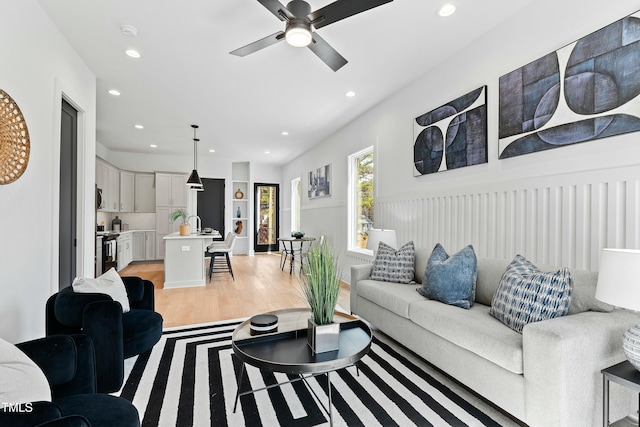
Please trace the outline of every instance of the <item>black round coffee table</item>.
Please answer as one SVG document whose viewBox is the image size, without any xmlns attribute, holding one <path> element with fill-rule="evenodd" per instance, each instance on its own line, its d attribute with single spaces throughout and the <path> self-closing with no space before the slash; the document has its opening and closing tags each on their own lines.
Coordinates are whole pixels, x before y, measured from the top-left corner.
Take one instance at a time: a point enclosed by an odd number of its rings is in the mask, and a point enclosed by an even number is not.
<svg viewBox="0 0 640 427">
<path fill-rule="evenodd" d="M 234 407 L 235 413 L 239 397 L 248 394 L 297 381 L 302 379 L 329 416 L 330 425 L 333 425 L 330 373 L 343 368 L 355 365 L 371 348 L 372 332 L 368 325 L 362 321 L 345 313 L 335 312 L 333 321 L 340 324 L 340 341 L 338 350 L 315 354 L 307 344 L 307 321 L 311 314 L 310 309 L 287 309 L 268 313 L 278 316 L 278 331 L 272 333 L 257 335 L 251 335 L 249 319 L 236 328 L 232 336 L 232 346 L 234 353 L 243 363 L 237 382 L 238 386 Z M 245 372 L 245 363 L 263 370 L 298 375 L 298 378 L 258 389 L 239 392 Z M 328 407 L 325 407 L 305 379 L 322 374 L 327 374 Z"/>
</svg>

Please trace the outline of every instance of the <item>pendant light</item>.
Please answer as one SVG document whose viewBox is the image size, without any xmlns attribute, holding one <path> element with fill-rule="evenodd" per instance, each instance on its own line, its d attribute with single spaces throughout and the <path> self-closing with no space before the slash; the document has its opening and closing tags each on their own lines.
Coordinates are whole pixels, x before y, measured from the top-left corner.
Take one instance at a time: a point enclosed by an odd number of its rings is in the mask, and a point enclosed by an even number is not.
<svg viewBox="0 0 640 427">
<path fill-rule="evenodd" d="M 198 127 L 198 125 L 190 125 L 194 130 L 194 139 L 193 137 L 194 145 L 194 168 L 186 183 L 186 185 L 194 189 L 198 189 L 204 187 L 197 171 L 197 142 L 200 140 L 196 138 L 196 130 Z"/>
</svg>

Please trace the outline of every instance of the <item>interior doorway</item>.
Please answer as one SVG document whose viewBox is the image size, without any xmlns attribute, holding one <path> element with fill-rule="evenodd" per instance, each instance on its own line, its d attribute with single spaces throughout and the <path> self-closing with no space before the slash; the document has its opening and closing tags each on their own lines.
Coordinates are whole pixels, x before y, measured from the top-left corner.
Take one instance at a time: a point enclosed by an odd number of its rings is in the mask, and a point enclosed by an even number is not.
<svg viewBox="0 0 640 427">
<path fill-rule="evenodd" d="M 254 246 L 254 251 L 259 252 L 278 251 L 279 223 L 279 184 L 267 184 L 255 183 L 254 188 L 255 200 L 254 211 L 256 216 L 255 221 L 256 226 Z"/>
<path fill-rule="evenodd" d="M 202 178 L 204 191 L 197 192 L 197 214 L 201 220 L 201 225 L 203 229 L 208 227 L 219 231 L 224 238 L 225 232 L 224 220 L 225 206 L 225 179 L 216 179 Z"/>
<path fill-rule="evenodd" d="M 59 290 L 69 287 L 76 275 L 77 253 L 76 249 L 77 245 L 77 123 L 78 111 L 63 99 L 61 113 L 60 172 L 59 221 Z"/>
</svg>

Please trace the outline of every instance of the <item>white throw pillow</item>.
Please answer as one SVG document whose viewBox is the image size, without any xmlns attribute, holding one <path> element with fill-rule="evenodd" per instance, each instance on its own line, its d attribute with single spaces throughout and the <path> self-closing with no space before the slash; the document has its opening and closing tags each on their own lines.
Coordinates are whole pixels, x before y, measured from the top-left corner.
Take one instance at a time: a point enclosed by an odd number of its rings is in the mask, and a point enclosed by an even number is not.
<svg viewBox="0 0 640 427">
<path fill-rule="evenodd" d="M 25 403 L 39 401 L 51 401 L 51 391 L 48 381 L 40 368 L 24 353 L 14 345 L 0 338 L 0 402 L 11 403 Z"/>
<path fill-rule="evenodd" d="M 75 278 L 72 284 L 74 292 L 83 293 L 100 293 L 109 295 L 113 300 L 118 302 L 122 305 L 123 313 L 130 312 L 130 306 L 125 286 L 121 278 L 113 267 L 98 278 Z"/>
</svg>

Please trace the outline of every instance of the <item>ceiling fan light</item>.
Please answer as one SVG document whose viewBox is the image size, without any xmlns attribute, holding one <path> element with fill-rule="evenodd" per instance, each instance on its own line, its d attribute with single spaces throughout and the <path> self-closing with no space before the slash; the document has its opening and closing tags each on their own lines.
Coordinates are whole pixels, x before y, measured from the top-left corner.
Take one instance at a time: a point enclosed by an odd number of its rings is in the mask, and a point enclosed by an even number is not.
<svg viewBox="0 0 640 427">
<path fill-rule="evenodd" d="M 295 47 L 306 47 L 311 43 L 312 39 L 311 31 L 307 27 L 302 24 L 293 23 L 287 28 L 285 36 L 287 43 Z"/>
</svg>

